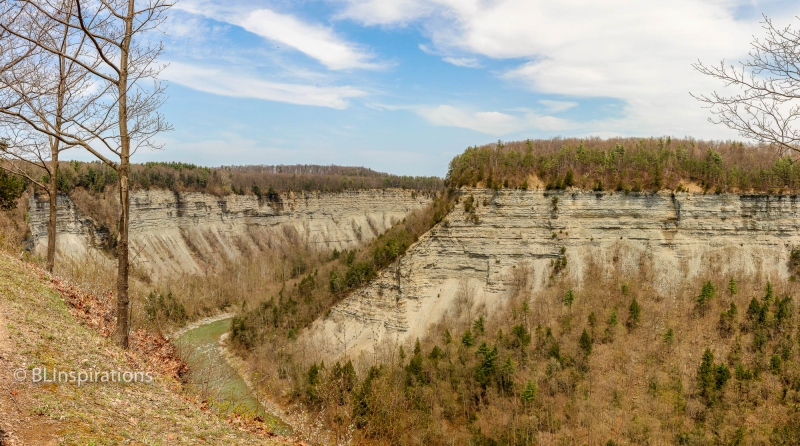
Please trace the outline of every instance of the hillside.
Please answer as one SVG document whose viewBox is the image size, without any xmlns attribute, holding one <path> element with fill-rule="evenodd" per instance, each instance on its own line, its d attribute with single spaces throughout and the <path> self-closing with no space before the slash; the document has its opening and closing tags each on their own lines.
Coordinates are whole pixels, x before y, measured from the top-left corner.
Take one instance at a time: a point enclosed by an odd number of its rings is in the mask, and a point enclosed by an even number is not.
<svg viewBox="0 0 800 446">
<path fill-rule="evenodd" d="M 797 282 L 800 253 L 800 204 L 796 195 L 798 172 L 788 158 L 777 157 L 766 148 L 688 140 L 555 140 L 500 144 L 470 149 L 452 161 L 441 208 L 449 210 L 443 218 L 363 286 L 354 289 L 299 334 L 291 330 L 287 339 L 284 322 L 304 296 L 316 296 L 326 284 L 317 278 L 299 293 L 295 287 L 241 314 L 240 348 L 259 376 L 271 377 L 270 389 L 286 401 L 303 404 L 333 432 L 346 432 L 355 425 L 355 439 L 368 444 L 436 445 L 619 444 L 797 444 L 800 400 Z M 265 345 L 286 345 L 277 352 Z M 330 288 L 339 276 L 330 273 Z"/>
<path fill-rule="evenodd" d="M 53 282 L 34 266 L 12 259 L 5 252 L 0 255 L 0 381 L 0 445 L 91 444 L 285 444 L 266 436 L 256 434 L 236 425 L 237 421 L 228 422 L 205 410 L 202 405 L 181 395 L 179 382 L 165 373 L 164 364 L 154 359 L 160 357 L 146 346 L 123 353 L 113 342 L 94 329 L 103 326 L 103 314 L 97 314 L 98 307 L 86 307 L 86 313 L 69 305 L 54 289 L 57 283 L 60 288 L 77 292 L 57 279 Z M 135 383 L 55 384 L 31 383 L 33 370 L 41 367 L 66 371 L 150 371 L 155 379 L 149 384 Z M 20 381 L 13 379 L 17 370 L 27 372 L 27 379 Z M 86 315 L 81 319 L 75 319 L 80 314 Z"/>
</svg>

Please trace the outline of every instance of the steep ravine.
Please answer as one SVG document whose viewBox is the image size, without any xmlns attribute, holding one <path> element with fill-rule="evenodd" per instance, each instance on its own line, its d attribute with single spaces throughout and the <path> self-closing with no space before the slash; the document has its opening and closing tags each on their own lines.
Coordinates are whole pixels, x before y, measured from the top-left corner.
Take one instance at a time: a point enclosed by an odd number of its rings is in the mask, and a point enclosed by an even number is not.
<svg viewBox="0 0 800 446">
<path fill-rule="evenodd" d="M 281 243 L 306 243 L 325 249 L 347 249 L 372 239 L 414 210 L 430 202 L 430 197 L 408 190 L 389 189 L 348 191 L 336 193 L 285 193 L 272 200 L 258 198 L 252 195 L 232 195 L 221 197 L 200 193 L 180 193 L 161 190 L 137 191 L 131 198 L 130 244 L 133 262 L 154 278 L 187 273 L 198 274 L 225 259 L 233 260 L 247 254 L 256 254 L 266 247 Z M 79 254 L 105 241 L 107 234 L 97 229 L 91 219 L 81 213 L 67 196 L 59 196 L 58 219 L 59 251 L 71 255 Z M 47 203 L 31 199 L 29 214 L 31 233 L 29 244 L 37 252 L 44 252 L 47 238 Z"/>
<path fill-rule="evenodd" d="M 488 311 L 506 300 L 515 274 L 522 270 L 530 271 L 528 284 L 533 300 L 552 278 L 553 262 L 561 259 L 562 249 L 568 265 L 557 279 L 570 281 L 578 289 L 582 288 L 585 270 L 593 265 L 612 277 L 637 277 L 643 264 L 651 269 L 653 292 L 664 298 L 675 298 L 683 283 L 701 277 L 713 267 L 717 273 L 751 275 L 773 280 L 789 278 L 787 263 L 792 246 L 800 245 L 800 196 L 773 195 L 634 193 L 576 191 L 464 190 L 459 203 L 444 222 L 422 237 L 395 265 L 382 272 L 378 278 L 337 305 L 328 317 L 317 321 L 304 334 L 302 339 L 313 344 L 321 359 L 342 355 L 346 346 L 348 355 L 371 354 L 377 346 L 412 341 L 458 306 L 457 301 L 470 296 L 476 309 L 485 304 Z M 464 211 L 463 200 L 473 194 L 477 221 Z"/>
</svg>

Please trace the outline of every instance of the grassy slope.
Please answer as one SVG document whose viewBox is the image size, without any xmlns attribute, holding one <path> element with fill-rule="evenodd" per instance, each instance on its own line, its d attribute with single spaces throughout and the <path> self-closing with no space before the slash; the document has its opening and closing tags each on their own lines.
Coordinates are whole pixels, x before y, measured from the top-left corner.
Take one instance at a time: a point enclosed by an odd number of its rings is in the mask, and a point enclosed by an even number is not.
<svg viewBox="0 0 800 446">
<path fill-rule="evenodd" d="M 14 381 L 13 371 L 20 368 L 46 367 L 62 370 L 142 370 L 148 368 L 143 360 L 118 349 L 112 341 L 81 325 L 70 313 L 66 304 L 39 276 L 33 267 L 0 253 L 0 444 L 263 444 L 272 440 L 240 429 L 204 410 L 200 406 L 177 393 L 179 385 L 172 380 L 159 377 L 151 384 L 105 384 L 85 385 L 79 388 L 71 384 L 45 385 Z"/>
</svg>

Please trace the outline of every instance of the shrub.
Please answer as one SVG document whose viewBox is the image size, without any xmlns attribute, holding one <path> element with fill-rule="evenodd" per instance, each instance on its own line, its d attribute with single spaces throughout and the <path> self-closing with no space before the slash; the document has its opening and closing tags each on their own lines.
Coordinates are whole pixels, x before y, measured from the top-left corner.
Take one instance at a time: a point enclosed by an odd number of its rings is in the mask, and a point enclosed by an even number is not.
<svg viewBox="0 0 800 446">
<path fill-rule="evenodd" d="M 0 208 L 4 209 L 8 209 L 14 206 L 16 202 L 26 189 L 28 184 L 26 180 L 22 177 L 9 173 L 4 170 L 0 169 Z"/>
<path fill-rule="evenodd" d="M 463 201 L 463 206 L 464 212 L 468 214 L 473 213 L 475 209 L 474 202 L 474 196 L 470 193 Z"/>
<path fill-rule="evenodd" d="M 148 321 L 159 323 L 167 321 L 179 324 L 185 323 L 188 318 L 185 306 L 175 298 L 171 291 L 166 296 L 152 290 L 146 297 L 144 309 Z"/>
</svg>

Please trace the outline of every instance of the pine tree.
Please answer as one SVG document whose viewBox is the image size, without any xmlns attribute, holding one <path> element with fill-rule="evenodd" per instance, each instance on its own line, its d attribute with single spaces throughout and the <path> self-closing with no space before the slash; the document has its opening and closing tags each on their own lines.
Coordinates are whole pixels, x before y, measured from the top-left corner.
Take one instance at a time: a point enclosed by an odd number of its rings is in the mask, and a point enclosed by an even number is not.
<svg viewBox="0 0 800 446">
<path fill-rule="evenodd" d="M 699 295 L 696 300 L 697 306 L 702 315 L 705 311 L 709 303 L 712 299 L 716 297 L 716 288 L 711 281 L 704 282 L 704 284 Z"/>
<path fill-rule="evenodd" d="M 571 308 L 573 304 L 575 299 L 575 295 L 572 289 L 571 289 L 569 290 L 568 290 L 564 297 L 564 305 Z"/>
<path fill-rule="evenodd" d="M 474 344 L 474 340 L 471 331 L 467 330 L 465 334 L 463 335 L 462 340 L 462 344 L 468 347 L 472 347 Z"/>
<path fill-rule="evenodd" d="M 766 307 L 768 307 L 769 303 L 772 299 L 774 295 L 773 294 L 773 288 L 770 281 L 768 281 L 766 286 L 765 295 L 763 299 L 764 305 Z"/>
<path fill-rule="evenodd" d="M 485 320 L 483 316 L 484 315 L 482 315 L 478 317 L 473 324 L 473 328 L 476 332 L 477 335 L 482 335 L 485 331 Z"/>
<path fill-rule="evenodd" d="M 700 395 L 710 399 L 712 390 L 715 386 L 716 376 L 715 377 L 714 356 L 710 349 L 708 347 L 704 353 L 697 374 L 698 386 L 700 389 Z"/>
<path fill-rule="evenodd" d="M 672 328 L 668 328 L 665 333 L 664 336 L 664 341 L 666 345 L 670 348 L 674 345 L 675 338 L 675 334 L 673 329 Z"/>
<path fill-rule="evenodd" d="M 735 296 L 738 292 L 738 287 L 736 282 L 734 278 L 732 277 L 731 276 L 728 286 L 728 292 L 731 297 Z"/>
<path fill-rule="evenodd" d="M 536 384 L 529 380 L 526 384 L 524 389 L 521 395 L 522 402 L 527 406 L 531 405 L 538 391 Z"/>
<path fill-rule="evenodd" d="M 641 314 L 641 308 L 637 301 L 635 297 L 634 297 L 628 309 L 629 314 L 626 323 L 626 327 L 631 330 L 635 329 L 639 325 Z"/>
<path fill-rule="evenodd" d="M 592 351 L 592 340 L 585 328 L 580 337 L 579 342 L 579 346 L 583 351 L 586 356 L 590 355 Z"/>
</svg>

